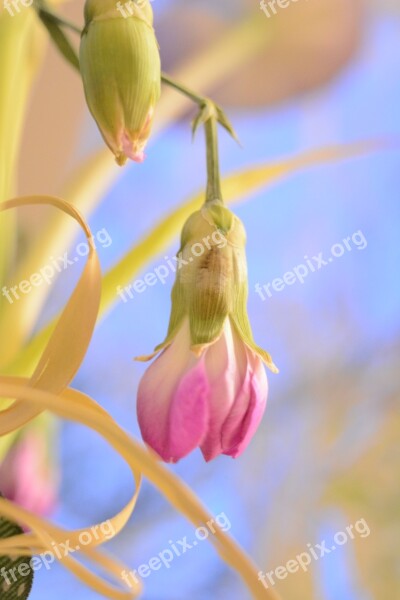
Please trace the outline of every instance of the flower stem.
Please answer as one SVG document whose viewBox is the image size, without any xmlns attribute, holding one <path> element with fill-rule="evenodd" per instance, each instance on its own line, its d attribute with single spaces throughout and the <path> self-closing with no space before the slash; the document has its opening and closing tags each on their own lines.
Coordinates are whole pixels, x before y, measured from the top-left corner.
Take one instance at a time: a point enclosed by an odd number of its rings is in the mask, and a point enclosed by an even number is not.
<svg viewBox="0 0 400 600">
<path fill-rule="evenodd" d="M 54 12 L 41 0 L 36 0 L 34 4 L 39 16 L 43 15 L 52 21 L 56 24 L 69 29 L 80 35 L 82 34 L 82 29 L 77 25 L 65 19 Z"/>
<path fill-rule="evenodd" d="M 219 163 L 218 136 L 218 122 L 224 126 L 235 139 L 236 137 L 235 133 L 222 109 L 214 103 L 211 99 L 201 96 L 174 80 L 164 73 L 162 75 L 162 81 L 168 85 L 186 96 L 199 106 L 199 112 L 193 124 L 193 132 L 194 134 L 200 124 L 204 124 L 207 152 L 207 180 L 206 203 L 218 201 L 223 202 L 222 196 L 220 170 Z"/>
<path fill-rule="evenodd" d="M 223 202 L 221 186 L 221 182 L 219 162 L 218 137 L 217 124 L 217 118 L 215 114 L 212 114 L 207 120 L 204 125 L 205 129 L 206 144 L 207 150 L 207 178 L 206 203 L 216 201 Z"/>
<path fill-rule="evenodd" d="M 161 78 L 163 82 L 176 90 L 186 96 L 190 99 L 200 107 L 207 101 L 207 98 L 203 97 L 199 95 L 182 84 L 173 79 L 165 73 L 162 73 Z"/>
</svg>

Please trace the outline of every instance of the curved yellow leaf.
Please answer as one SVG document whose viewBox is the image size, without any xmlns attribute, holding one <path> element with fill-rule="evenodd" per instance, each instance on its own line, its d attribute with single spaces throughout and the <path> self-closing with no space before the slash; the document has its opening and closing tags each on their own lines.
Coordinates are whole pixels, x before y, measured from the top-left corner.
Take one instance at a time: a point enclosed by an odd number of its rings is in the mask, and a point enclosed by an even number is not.
<svg viewBox="0 0 400 600">
<path fill-rule="evenodd" d="M 48 409 L 58 416 L 84 424 L 102 435 L 127 462 L 134 474 L 141 473 L 153 483 L 176 509 L 197 527 L 206 524 L 212 517 L 189 488 L 165 467 L 154 454 L 135 441 L 110 418 L 102 413 L 89 398 L 75 391 L 77 402 L 66 402 L 64 397 L 30 387 L 28 381 L 14 378 L 0 377 L 0 396 L 17 398 L 24 408 L 29 401 L 37 412 Z M 0 500 L 0 513 L 17 522 L 23 522 L 30 526 L 33 532 L 25 543 L 21 540 L 21 536 L 0 541 L 0 554 L 8 554 L 13 551 L 13 555 L 26 554 L 32 546 L 37 550 L 43 551 L 51 548 L 51 541 L 62 543 L 69 540 L 73 548 L 82 530 L 73 532 L 62 530 L 54 526 L 18 507 L 12 505 L 4 500 Z M 222 559 L 241 576 L 251 592 L 253 598 L 263 600 L 278 600 L 278 595 L 272 590 L 265 589 L 258 580 L 258 569 L 230 537 L 220 529 L 216 529 L 214 534 L 208 538 L 215 546 Z M 82 568 L 77 569 L 75 564 L 63 559 L 63 563 L 88 585 L 111 598 L 124 600 L 132 596 L 107 588 L 95 577 Z M 138 491 L 124 509 L 115 517 L 110 520 L 116 532 L 120 531 L 134 507 Z M 93 548 L 100 542 L 94 541 L 81 551 L 94 560 L 98 561 L 98 557 Z M 8 416 L 1 413 L 0 420 L 8 430 Z M 25 414 L 20 414 L 20 422 L 26 422 Z M 114 574 L 119 567 L 115 566 Z"/>
<path fill-rule="evenodd" d="M 57 393 L 66 388 L 76 373 L 86 353 L 96 323 L 99 306 L 101 287 L 101 271 L 91 232 L 78 210 L 63 200 L 48 196 L 33 196 L 10 200 L 0 205 L 0 211 L 23 206 L 45 204 L 55 206 L 76 220 L 85 232 L 89 245 L 89 252 L 86 265 L 79 281 L 72 295 L 62 313 L 33 374 L 31 381 L 32 385 Z"/>
</svg>

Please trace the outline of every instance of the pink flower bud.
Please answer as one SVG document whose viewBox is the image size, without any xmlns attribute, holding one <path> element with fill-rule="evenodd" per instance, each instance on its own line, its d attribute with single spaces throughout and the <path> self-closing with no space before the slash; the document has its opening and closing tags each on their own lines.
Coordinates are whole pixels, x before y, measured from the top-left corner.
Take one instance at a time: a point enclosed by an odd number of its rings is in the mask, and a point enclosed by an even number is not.
<svg viewBox="0 0 400 600">
<path fill-rule="evenodd" d="M 237 458 L 244 451 L 258 427 L 265 409 L 268 391 L 268 382 L 261 358 L 242 339 L 229 318 L 225 322 L 221 336 L 205 348 L 199 357 L 191 351 L 189 321 L 186 317 L 172 342 L 147 370 L 139 386 L 137 411 L 139 423 L 144 441 L 159 454 L 165 462 L 176 462 L 200 446 L 205 460 L 209 461 L 222 453 Z"/>
</svg>

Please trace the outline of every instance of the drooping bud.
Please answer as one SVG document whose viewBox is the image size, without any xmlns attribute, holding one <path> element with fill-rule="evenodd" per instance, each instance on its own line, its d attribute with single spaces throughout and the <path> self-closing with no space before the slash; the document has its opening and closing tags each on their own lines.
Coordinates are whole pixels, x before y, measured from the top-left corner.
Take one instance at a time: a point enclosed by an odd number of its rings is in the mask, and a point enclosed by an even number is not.
<svg viewBox="0 0 400 600">
<path fill-rule="evenodd" d="M 200 355 L 206 347 L 215 342 L 221 335 L 226 319 L 229 318 L 245 343 L 258 354 L 272 371 L 277 371 L 269 354 L 255 344 L 247 312 L 248 284 L 246 252 L 245 253 L 246 233 L 241 220 L 217 200 L 206 205 L 191 215 L 183 227 L 181 238 L 181 247 L 178 254 L 179 266 L 172 294 L 172 308 L 168 334 L 166 340 L 156 348 L 157 352 L 168 346 L 176 334 L 185 317 L 189 317 L 191 349 L 196 355 Z"/>
<path fill-rule="evenodd" d="M 257 346 L 253 338 L 246 307 L 248 290 L 245 248 L 246 235 L 242 222 L 219 202 L 215 201 L 207 204 L 188 219 L 183 229 L 178 260 L 177 278 L 172 293 L 172 310 L 167 338 L 156 350 L 155 354 L 162 352 L 145 373 L 139 385 L 137 406 L 138 420 L 144 441 L 166 461 L 176 462 L 199 446 L 207 462 L 222 453 L 237 458 L 249 444 L 259 425 L 266 406 L 268 383 L 263 362 L 273 371 L 277 371 L 269 354 Z M 140 360 L 151 359 L 153 355 Z"/>
<path fill-rule="evenodd" d="M 153 27 L 153 15 L 149 0 L 131 0 L 125 3 L 112 0 L 87 0 L 85 6 L 85 26 L 82 36 L 80 51 L 80 65 L 87 103 L 105 141 L 114 154 L 119 165 L 123 165 L 128 158 L 141 163 L 144 159 L 144 149 L 151 131 L 155 106 L 160 96 L 161 70 L 158 46 Z"/>
</svg>

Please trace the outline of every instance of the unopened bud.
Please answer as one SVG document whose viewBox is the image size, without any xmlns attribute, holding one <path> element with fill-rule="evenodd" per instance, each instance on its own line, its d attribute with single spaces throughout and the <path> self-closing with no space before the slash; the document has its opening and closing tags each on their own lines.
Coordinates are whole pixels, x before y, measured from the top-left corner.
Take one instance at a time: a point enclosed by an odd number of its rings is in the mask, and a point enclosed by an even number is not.
<svg viewBox="0 0 400 600">
<path fill-rule="evenodd" d="M 153 15 L 149 0 L 131 0 L 125 3 L 112 0 L 87 0 L 85 7 L 85 26 L 82 36 L 80 51 L 80 65 L 87 103 L 105 141 L 115 156 L 118 164 L 123 165 L 128 158 L 141 163 L 144 159 L 144 149 L 150 134 L 155 106 L 160 96 L 161 70 L 158 46 L 153 27 Z"/>
<path fill-rule="evenodd" d="M 163 343 L 156 347 L 152 355 L 139 357 L 139 360 L 148 360 L 170 345 L 177 335 L 186 319 L 188 319 L 190 332 L 190 348 L 196 356 L 202 355 L 210 345 L 214 344 L 220 337 L 228 320 L 245 345 L 259 356 L 272 371 L 277 371 L 270 355 L 255 343 L 247 312 L 248 284 L 247 265 L 245 248 L 246 242 L 246 232 L 241 220 L 218 200 L 207 204 L 200 210 L 193 213 L 187 220 L 182 230 L 181 245 L 177 258 L 178 266 L 175 283 L 172 292 L 172 308 L 167 336 Z"/>
<path fill-rule="evenodd" d="M 177 275 L 176 287 L 182 300 L 181 307 L 173 306 L 173 310 L 188 311 L 191 331 L 192 349 L 196 352 L 201 352 L 206 345 L 215 341 L 221 333 L 226 318 L 234 312 L 236 301 L 241 289 L 247 290 L 247 269 L 245 251 L 246 234 L 241 221 L 228 209 L 219 203 L 212 203 L 192 215 L 186 223 L 182 231 L 181 252 L 185 264 Z M 199 248 L 203 248 L 201 255 L 197 256 Z"/>
</svg>

